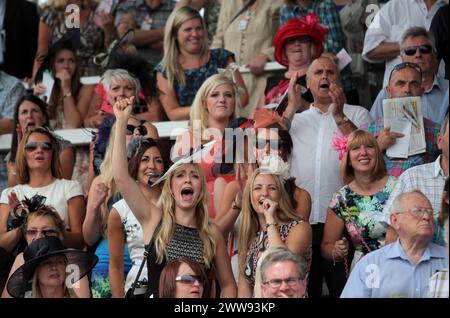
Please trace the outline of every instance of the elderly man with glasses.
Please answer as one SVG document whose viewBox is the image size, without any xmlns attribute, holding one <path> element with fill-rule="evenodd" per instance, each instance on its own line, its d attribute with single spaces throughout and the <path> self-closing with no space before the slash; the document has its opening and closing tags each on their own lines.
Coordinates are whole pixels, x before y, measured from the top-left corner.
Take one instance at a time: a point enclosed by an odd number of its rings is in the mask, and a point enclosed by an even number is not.
<svg viewBox="0 0 450 318">
<path fill-rule="evenodd" d="M 433 210 L 431 204 L 424 194 L 416 190 L 411 192 L 404 193 L 396 197 L 392 206 L 390 217 L 391 226 L 397 231 L 398 235 L 397 241 L 368 254 L 358 262 L 352 271 L 340 298 L 421 298 L 427 296 L 427 287 L 429 279 L 436 270 L 448 268 L 448 254 L 447 249 L 430 242 L 434 232 L 433 221 Z"/>
<path fill-rule="evenodd" d="M 448 110 L 448 95 L 445 97 L 450 83 L 447 80 L 436 75 L 438 67 L 438 62 L 435 47 L 433 35 L 421 27 L 411 27 L 405 31 L 400 42 L 400 54 L 402 61 L 417 64 L 421 71 L 421 86 L 423 90 L 420 94 L 413 95 L 413 92 L 409 92 L 409 96 L 420 96 L 422 97 L 422 111 L 424 117 L 438 124 L 442 124 L 447 110 L 442 110 L 443 104 Z M 372 118 L 378 118 L 383 116 L 383 100 L 387 98 L 400 97 L 394 96 L 388 91 L 391 84 L 391 78 L 401 63 L 394 67 L 390 74 L 388 86 L 380 91 L 370 111 Z M 446 97 L 447 103 L 443 103 Z M 402 96 L 408 96 L 408 94 L 406 94 Z"/>
</svg>

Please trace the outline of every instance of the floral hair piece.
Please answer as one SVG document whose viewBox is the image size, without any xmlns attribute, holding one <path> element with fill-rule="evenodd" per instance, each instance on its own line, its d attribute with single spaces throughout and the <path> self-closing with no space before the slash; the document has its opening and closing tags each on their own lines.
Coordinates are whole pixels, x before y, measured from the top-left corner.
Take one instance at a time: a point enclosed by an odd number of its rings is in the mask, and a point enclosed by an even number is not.
<svg viewBox="0 0 450 318">
<path fill-rule="evenodd" d="M 260 173 L 263 174 L 270 174 L 279 176 L 283 182 L 284 182 L 290 178 L 289 171 L 289 165 L 278 156 L 268 155 L 270 156 L 264 156 L 261 161 L 259 167 Z"/>
<path fill-rule="evenodd" d="M 240 98 L 243 93 L 245 93 L 244 89 L 242 87 L 238 86 L 237 81 L 235 77 L 235 71 L 239 70 L 239 65 L 234 62 L 229 64 L 226 68 L 218 68 L 218 73 L 223 75 L 227 77 L 232 81 L 234 88 L 236 92 L 236 103 L 240 103 Z"/>
<path fill-rule="evenodd" d="M 138 152 L 143 143 L 146 138 L 143 136 L 135 136 L 129 143 L 127 147 L 127 157 L 130 159 L 135 156 Z"/>
<path fill-rule="evenodd" d="M 348 150 L 348 136 L 339 136 L 337 135 L 333 138 L 332 143 L 332 148 L 339 153 L 339 161 L 343 161 L 342 160 L 347 152 Z"/>
</svg>

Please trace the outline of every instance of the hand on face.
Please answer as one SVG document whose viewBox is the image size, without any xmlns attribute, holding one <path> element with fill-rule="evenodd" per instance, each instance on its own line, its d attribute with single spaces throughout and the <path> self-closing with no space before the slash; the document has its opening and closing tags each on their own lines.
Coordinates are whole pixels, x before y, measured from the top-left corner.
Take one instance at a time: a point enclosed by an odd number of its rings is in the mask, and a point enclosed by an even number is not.
<svg viewBox="0 0 450 318">
<path fill-rule="evenodd" d="M 63 90 L 64 91 L 70 91 L 71 89 L 71 76 L 69 72 L 65 69 L 62 70 L 56 73 L 55 77 L 61 81 L 61 87 Z"/>
<path fill-rule="evenodd" d="M 269 199 L 270 198 L 263 198 L 265 199 L 261 199 L 258 203 L 265 217 L 267 223 L 273 223 L 277 207 L 278 207 L 278 203 Z"/>
</svg>

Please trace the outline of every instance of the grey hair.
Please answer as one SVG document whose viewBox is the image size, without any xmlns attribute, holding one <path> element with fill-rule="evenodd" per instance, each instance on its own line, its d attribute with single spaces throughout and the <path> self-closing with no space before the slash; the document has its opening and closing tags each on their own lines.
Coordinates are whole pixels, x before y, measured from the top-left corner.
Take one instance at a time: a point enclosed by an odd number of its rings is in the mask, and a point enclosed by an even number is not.
<svg viewBox="0 0 450 318">
<path fill-rule="evenodd" d="M 441 126 L 440 131 L 441 136 L 444 136 L 446 131 L 446 129 L 449 123 L 449 115 L 447 112 L 447 115 L 445 117 L 444 121 L 443 121 Z"/>
<path fill-rule="evenodd" d="M 406 192 L 404 192 L 398 195 L 394 200 L 391 206 L 390 212 L 391 214 L 395 213 L 400 212 L 403 210 L 403 205 L 404 197 L 408 195 L 415 194 L 413 193 L 419 194 L 427 198 L 423 192 L 417 189 L 414 190 Z"/>
<path fill-rule="evenodd" d="M 106 92 L 108 92 L 112 83 L 118 81 L 122 81 L 126 82 L 131 83 L 135 86 L 135 97 L 137 101 L 137 96 L 138 94 L 141 90 L 141 86 L 139 80 L 126 70 L 124 69 L 109 69 L 103 74 L 102 81 L 103 86 Z"/>
<path fill-rule="evenodd" d="M 434 52 L 436 47 L 434 35 L 430 32 L 428 32 L 425 28 L 417 26 L 415 26 L 407 29 L 402 35 L 400 42 L 400 49 L 401 53 L 406 48 L 404 43 L 407 39 L 422 36 L 427 38 L 430 42 Z"/>
<path fill-rule="evenodd" d="M 307 267 L 304 258 L 298 255 L 293 253 L 287 249 L 279 247 L 280 248 L 275 248 L 269 249 L 263 257 L 261 257 L 260 270 L 261 278 L 262 282 L 265 282 L 267 278 L 266 275 L 267 268 L 272 264 L 276 262 L 286 261 L 290 261 L 296 264 L 299 275 L 302 280 L 305 278 Z"/>
</svg>

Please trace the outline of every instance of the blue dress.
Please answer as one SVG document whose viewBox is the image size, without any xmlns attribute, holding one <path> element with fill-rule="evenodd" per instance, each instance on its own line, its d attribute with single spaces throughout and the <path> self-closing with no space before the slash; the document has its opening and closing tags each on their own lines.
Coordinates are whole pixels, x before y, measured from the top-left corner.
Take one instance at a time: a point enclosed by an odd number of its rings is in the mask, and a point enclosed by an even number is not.
<svg viewBox="0 0 450 318">
<path fill-rule="evenodd" d="M 174 88 L 179 105 L 183 107 L 191 105 L 195 97 L 196 93 L 207 78 L 218 73 L 218 68 L 226 68 L 228 60 L 231 56 L 234 60 L 234 54 L 231 52 L 221 48 L 216 49 L 211 49 L 209 61 L 203 66 L 199 68 L 188 69 L 184 71 L 186 82 L 186 86 L 181 86 L 176 78 L 174 82 Z M 155 68 L 155 70 L 161 73 L 166 80 L 167 78 L 167 74 L 160 62 Z"/>
</svg>

